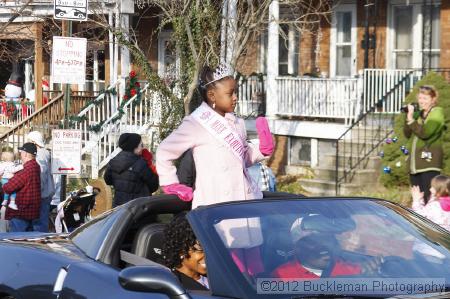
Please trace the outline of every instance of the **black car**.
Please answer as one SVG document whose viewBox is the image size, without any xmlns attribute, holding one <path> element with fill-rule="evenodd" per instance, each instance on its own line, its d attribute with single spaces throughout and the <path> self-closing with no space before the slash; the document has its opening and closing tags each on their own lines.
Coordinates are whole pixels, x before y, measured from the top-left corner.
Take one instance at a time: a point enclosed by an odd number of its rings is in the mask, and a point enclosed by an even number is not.
<svg viewBox="0 0 450 299">
<path fill-rule="evenodd" d="M 68 235 L 25 233 L 3 234 L 0 243 L 0 299 L 42 298 L 110 298 L 254 298 L 315 298 L 319 296 L 329 298 L 386 298 L 404 293 L 410 298 L 424 290 L 415 289 L 411 292 L 396 290 L 324 290 L 305 289 L 305 282 L 339 282 L 341 278 L 351 283 L 374 281 L 408 284 L 434 280 L 437 287 L 426 292 L 443 295 L 425 298 L 450 298 L 450 293 L 445 293 L 450 288 L 450 234 L 433 223 L 396 204 L 383 200 L 364 198 L 307 198 L 288 194 L 266 193 L 264 199 L 231 202 L 199 207 L 189 212 L 187 217 L 205 252 L 210 291 L 186 291 L 170 270 L 161 265 L 161 250 L 164 228 L 176 214 L 190 209 L 190 205 L 172 196 L 164 195 L 137 199 L 99 216 Z M 327 266 L 318 272 L 305 263 L 299 266 L 300 255 L 322 259 L 326 256 Z M 352 270 L 332 273 L 339 263 Z M 314 247 L 303 240 L 320 240 Z M 309 249 L 299 250 L 301 243 Z"/>
</svg>

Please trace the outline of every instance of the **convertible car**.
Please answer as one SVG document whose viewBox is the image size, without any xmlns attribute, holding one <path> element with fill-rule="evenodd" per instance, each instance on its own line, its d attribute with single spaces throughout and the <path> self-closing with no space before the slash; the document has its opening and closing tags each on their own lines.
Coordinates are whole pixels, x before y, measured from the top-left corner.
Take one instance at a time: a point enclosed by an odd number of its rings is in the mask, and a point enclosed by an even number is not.
<svg viewBox="0 0 450 299">
<path fill-rule="evenodd" d="M 68 235 L 27 233 L 3 234 L 0 241 L 0 298 L 9 299 L 72 298 L 126 299 L 148 298 L 332 298 L 404 298 L 412 298 L 417 293 L 427 292 L 429 297 L 419 298 L 450 298 L 450 234 L 440 227 L 403 207 L 387 201 L 367 198 L 308 198 L 297 195 L 278 193 L 265 193 L 262 200 L 239 201 L 200 207 L 188 212 L 187 218 L 204 249 L 208 271 L 209 291 L 186 290 L 168 268 L 162 265 L 161 250 L 165 227 L 176 214 L 190 209 L 190 205 L 172 196 L 164 195 L 138 199 L 100 215 Z M 424 280 L 435 282 L 435 287 L 428 289 L 416 288 L 410 292 L 397 289 L 370 289 L 363 293 L 361 289 L 305 289 L 305 283 L 338 280 L 348 280 L 352 283 L 377 280 L 400 284 L 419 283 Z M 311 259 L 322 264 L 313 269 Z"/>
</svg>

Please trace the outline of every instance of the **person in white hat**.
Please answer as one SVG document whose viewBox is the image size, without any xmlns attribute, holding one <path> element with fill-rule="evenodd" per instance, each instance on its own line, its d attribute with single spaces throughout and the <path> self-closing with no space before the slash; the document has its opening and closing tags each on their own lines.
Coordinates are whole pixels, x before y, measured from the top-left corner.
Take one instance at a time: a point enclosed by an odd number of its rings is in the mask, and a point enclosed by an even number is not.
<svg viewBox="0 0 450 299">
<path fill-rule="evenodd" d="M 33 226 L 35 230 L 42 232 L 48 232 L 48 220 L 50 208 L 50 204 L 53 196 L 55 192 L 55 188 L 53 178 L 51 172 L 51 157 L 49 151 L 45 147 L 45 143 L 44 139 L 42 135 L 39 131 L 31 131 L 27 136 L 27 141 L 34 143 L 37 147 L 37 151 L 36 160 L 40 166 L 41 170 L 41 176 L 40 174 L 41 184 L 41 200 L 40 215 L 39 219 L 34 220 Z"/>
</svg>

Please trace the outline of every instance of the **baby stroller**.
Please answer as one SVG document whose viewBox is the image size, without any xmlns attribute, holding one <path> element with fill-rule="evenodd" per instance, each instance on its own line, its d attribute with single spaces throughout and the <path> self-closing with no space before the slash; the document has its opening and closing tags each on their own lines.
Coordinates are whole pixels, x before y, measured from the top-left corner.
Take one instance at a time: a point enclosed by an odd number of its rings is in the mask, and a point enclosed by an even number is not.
<svg viewBox="0 0 450 299">
<path fill-rule="evenodd" d="M 100 193 L 100 189 L 91 187 L 92 192 L 89 192 L 84 188 L 78 190 L 70 193 L 66 200 L 58 204 L 56 211 L 56 216 L 54 222 L 55 231 L 58 233 L 62 233 L 63 232 L 67 233 L 72 231 L 91 219 L 91 212 L 95 206 L 95 200 L 96 196 Z"/>
</svg>

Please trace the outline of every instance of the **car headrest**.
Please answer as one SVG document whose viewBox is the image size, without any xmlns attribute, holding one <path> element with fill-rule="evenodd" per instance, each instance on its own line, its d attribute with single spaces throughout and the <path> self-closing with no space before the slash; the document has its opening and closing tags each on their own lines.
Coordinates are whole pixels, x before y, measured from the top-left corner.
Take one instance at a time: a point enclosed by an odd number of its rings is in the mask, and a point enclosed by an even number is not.
<svg viewBox="0 0 450 299">
<path fill-rule="evenodd" d="M 162 248 L 164 241 L 164 231 L 166 227 L 166 224 L 157 223 L 153 223 L 145 226 L 138 230 L 135 238 L 133 243 L 132 252 L 136 255 L 146 258 L 153 261 L 157 263 L 164 264 L 164 261 L 162 253 Z"/>
<path fill-rule="evenodd" d="M 301 229 L 305 231 L 312 231 L 330 233 L 341 233 L 346 231 L 350 231 L 355 229 L 356 225 L 353 219 L 349 218 L 329 218 L 322 215 L 311 215 L 303 218 L 301 225 Z"/>
</svg>

